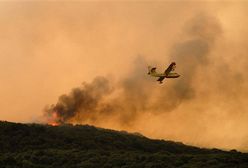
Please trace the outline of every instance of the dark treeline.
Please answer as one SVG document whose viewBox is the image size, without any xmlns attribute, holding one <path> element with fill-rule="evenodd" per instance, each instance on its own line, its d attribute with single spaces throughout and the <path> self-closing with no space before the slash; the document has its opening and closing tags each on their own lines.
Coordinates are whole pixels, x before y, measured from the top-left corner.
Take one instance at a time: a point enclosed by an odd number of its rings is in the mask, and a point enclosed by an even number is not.
<svg viewBox="0 0 248 168">
<path fill-rule="evenodd" d="M 90 168 L 107 167 L 105 168 L 120 167 L 127 168 L 131 167 L 164 168 L 182 167 L 186 168 L 211 167 L 217 168 L 218 167 L 232 168 L 237 167 L 248 167 L 248 154 L 239 152 L 234 150 L 228 152 L 216 149 L 203 149 L 182 144 L 170 141 L 158 140 L 149 139 L 139 134 L 131 134 L 123 131 L 121 132 L 93 127 L 86 125 L 75 125 L 77 126 L 67 125 L 55 126 L 32 124 L 24 124 L 5 122 L 0 122 L 0 168 L 51 168 L 55 167 L 66 168 L 81 168 L 85 167 Z"/>
</svg>

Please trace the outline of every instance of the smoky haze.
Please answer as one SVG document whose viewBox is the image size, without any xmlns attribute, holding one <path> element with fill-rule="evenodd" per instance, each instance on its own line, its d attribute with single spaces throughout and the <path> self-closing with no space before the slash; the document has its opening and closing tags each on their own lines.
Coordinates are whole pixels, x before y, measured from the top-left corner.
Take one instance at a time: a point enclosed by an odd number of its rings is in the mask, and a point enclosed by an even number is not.
<svg viewBox="0 0 248 168">
<path fill-rule="evenodd" d="M 131 127 L 135 125 L 135 121 L 139 120 L 139 116 L 148 113 L 155 115 L 172 111 L 185 101 L 188 101 L 195 98 L 195 93 L 197 92 L 197 88 L 193 84 L 193 79 L 196 75 L 195 72 L 205 66 L 207 66 L 209 54 L 214 46 L 215 41 L 221 34 L 221 29 L 220 24 L 216 18 L 201 14 L 188 22 L 185 27 L 184 32 L 186 34 L 185 39 L 181 39 L 180 42 L 174 44 L 170 51 L 170 60 L 177 60 L 177 62 L 183 75 L 181 78 L 175 80 L 170 86 L 166 87 L 154 88 L 155 82 L 151 82 L 147 77 L 146 74 L 148 63 L 142 56 L 138 56 L 134 62 L 132 67 L 128 73 L 128 75 L 115 84 L 109 79 L 105 77 L 97 77 L 90 83 L 84 83 L 80 88 L 75 88 L 67 95 L 65 94 L 60 96 L 57 103 L 45 108 L 45 116 L 47 116 L 49 121 L 54 120 L 59 123 L 74 122 L 83 123 L 87 121 L 93 124 L 97 124 L 99 121 L 104 122 L 106 118 L 115 121 L 120 124 L 120 127 Z M 116 89 L 118 93 L 116 97 L 106 100 Z"/>
<path fill-rule="evenodd" d="M 247 151 L 248 147 L 247 138 L 248 117 L 247 110 L 247 50 L 247 16 L 248 6 L 247 2 L 235 2 L 117 2 L 9 2 L 0 2 L 0 21 L 1 25 L 0 52 L 0 90 L 2 94 L 0 98 L 0 119 L 21 122 L 43 122 L 91 124 L 101 127 L 134 132 L 139 132 L 149 137 L 181 141 L 188 144 L 206 147 L 215 147 L 229 149 L 234 148 Z M 163 72 L 173 60 L 177 63 L 176 72 L 182 75 L 176 79 L 165 79 L 164 84 L 159 85 L 155 79 L 147 75 L 147 65 L 156 66 L 158 71 Z"/>
<path fill-rule="evenodd" d="M 205 85 L 206 92 L 212 91 L 203 96 L 208 98 L 205 100 L 198 95 L 200 91 L 198 85 L 207 84 L 210 76 L 208 72 L 215 71 L 212 75 L 216 81 L 227 82 L 228 84 L 222 86 L 225 94 L 220 96 L 222 103 L 227 99 L 226 95 L 233 95 L 233 85 L 241 85 L 242 81 L 236 79 L 236 77 L 243 79 L 243 75 L 230 71 L 226 63 L 226 69 L 223 73 L 226 75 L 215 73 L 224 71 L 218 66 L 223 64 L 220 60 L 216 62 L 217 67 L 212 67 L 215 65 L 211 62 L 216 58 L 211 58 L 211 53 L 215 51 L 215 44 L 222 35 L 222 28 L 218 19 L 210 15 L 204 14 L 199 14 L 186 22 L 182 30 L 183 38 L 173 44 L 169 51 L 169 58 L 164 58 L 177 62 L 178 70 L 182 76 L 177 79 L 165 79 L 164 85 L 159 86 L 154 79 L 147 77 L 146 69 L 149 64 L 142 56 L 137 56 L 132 66 L 129 70 L 126 76 L 115 83 L 106 77 L 97 77 L 90 83 L 84 83 L 82 87 L 73 89 L 69 94 L 60 96 L 57 103 L 46 109 L 45 114 L 49 120 L 53 120 L 53 113 L 57 113 L 55 119 L 57 123 L 88 123 L 100 126 L 121 129 L 134 130 L 139 129 L 146 134 L 139 123 L 145 121 L 144 116 L 148 116 L 152 118 L 158 118 L 161 125 L 167 119 L 162 119 L 162 117 L 172 116 L 178 118 L 178 115 L 186 115 L 182 117 L 187 120 L 189 112 L 193 120 L 191 126 L 203 119 L 201 117 L 205 117 L 203 113 L 208 113 L 215 105 L 206 102 L 217 99 L 213 92 L 219 92 L 216 90 L 210 90 Z M 201 136 L 206 138 L 204 132 L 206 128 L 201 127 L 205 125 L 199 125 L 199 128 L 195 130 Z M 170 129 L 164 132 L 156 131 L 159 137 L 163 134 L 175 131 Z M 214 126 L 210 129 L 217 130 L 222 129 Z M 198 107 L 198 111 L 192 110 L 191 107 Z M 195 80 L 200 77 L 205 77 L 200 81 Z M 109 126 L 105 123 L 114 123 L 114 125 Z M 178 119 L 177 124 L 180 125 L 181 119 Z M 225 109 L 226 114 L 232 112 Z M 189 131 L 186 126 L 184 132 Z M 176 109 L 180 106 L 182 106 L 181 110 Z M 207 121 L 213 119 L 207 117 Z M 193 113 L 201 113 L 196 115 Z M 161 127 L 156 128 L 161 130 Z M 199 117 L 192 117 L 192 115 Z M 157 60 L 151 61 L 156 62 Z"/>
</svg>

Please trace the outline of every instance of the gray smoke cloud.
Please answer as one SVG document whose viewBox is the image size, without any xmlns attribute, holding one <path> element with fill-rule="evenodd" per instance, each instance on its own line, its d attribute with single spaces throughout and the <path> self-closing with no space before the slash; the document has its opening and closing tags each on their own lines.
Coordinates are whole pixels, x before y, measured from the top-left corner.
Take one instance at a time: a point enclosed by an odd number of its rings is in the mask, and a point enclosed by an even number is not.
<svg viewBox="0 0 248 168">
<path fill-rule="evenodd" d="M 196 90 L 192 83 L 197 71 L 201 71 L 204 67 L 208 65 L 211 49 L 213 49 L 215 44 L 216 39 L 221 36 L 221 27 L 219 22 L 216 18 L 207 16 L 203 14 L 194 18 L 186 24 L 185 31 L 186 35 L 186 39 L 182 39 L 182 42 L 176 43 L 171 50 L 170 59 L 176 61 L 180 67 L 180 70 L 182 75 L 174 85 L 173 88 L 169 90 L 169 94 L 171 98 L 172 102 L 176 102 L 172 106 L 178 105 L 181 101 L 194 98 Z"/>
<path fill-rule="evenodd" d="M 240 149 L 248 148 L 243 139 L 247 139 L 248 135 L 244 133 L 244 128 L 247 128 L 246 115 L 244 112 L 247 109 L 245 103 L 247 85 L 245 73 L 243 71 L 246 62 L 242 63 L 239 59 L 235 60 L 235 65 L 232 60 L 224 59 L 232 55 L 224 50 L 219 51 L 220 46 L 217 45 L 224 43 L 223 37 L 224 33 L 221 22 L 217 18 L 201 14 L 188 21 L 182 29 L 181 38 L 173 44 L 169 51 L 167 56 L 158 60 L 151 60 L 147 61 L 143 55 L 136 57 L 126 76 L 120 78 L 117 82 L 108 77 L 96 77 L 91 83 L 84 83 L 81 87 L 74 89 L 68 94 L 60 96 L 56 104 L 46 108 L 45 113 L 48 122 L 91 124 L 102 127 L 117 129 L 124 129 L 130 131 L 138 131 L 148 136 L 182 141 L 193 145 L 204 146 L 229 148 L 231 146 Z M 158 71 L 163 71 L 173 61 L 177 62 L 177 67 L 176 71 L 182 76 L 176 79 L 165 79 L 164 84 L 159 86 L 156 79 L 147 75 L 147 67 L 151 62 L 155 62 L 154 66 L 161 67 Z M 235 131 L 235 135 L 231 134 Z"/>
<path fill-rule="evenodd" d="M 214 45 L 215 40 L 221 33 L 221 29 L 217 19 L 201 15 L 190 21 L 185 27 L 185 39 L 174 45 L 171 50 L 170 57 L 170 61 L 176 61 L 180 68 L 181 77 L 175 80 L 173 84 L 166 86 L 167 81 L 165 79 L 165 85 L 160 87 L 154 87 L 154 79 L 149 78 L 146 73 L 148 64 L 144 57 L 138 56 L 134 62 L 133 67 L 130 71 L 127 77 L 123 78 L 118 84 L 111 83 L 110 79 L 103 77 L 97 77 L 90 83 L 84 83 L 82 87 L 73 89 L 69 94 L 60 96 L 56 104 L 46 108 L 45 113 L 46 117 L 53 118 L 55 113 L 56 118 L 54 119 L 59 123 L 73 122 L 96 121 L 115 116 L 119 116 L 115 119 L 123 125 L 132 126 L 139 115 L 146 113 L 153 113 L 155 114 L 169 112 L 185 101 L 194 98 L 196 92 L 192 84 L 192 80 L 196 71 L 207 65 L 209 52 Z M 117 97 L 105 101 L 106 97 L 119 90 Z"/>
<path fill-rule="evenodd" d="M 97 77 L 89 84 L 87 83 L 83 83 L 81 87 L 75 88 L 67 95 L 65 94 L 60 96 L 57 103 L 48 107 L 45 108 L 45 116 L 53 120 L 54 114 L 56 117 L 54 118 L 55 122 L 60 123 L 65 123 L 69 121 L 73 118 L 80 121 L 87 119 L 92 120 L 94 120 L 94 118 L 99 112 L 104 111 L 104 105 L 100 110 L 99 108 L 101 101 L 103 97 L 111 93 L 112 88 L 111 87 L 108 80 L 106 78 L 102 77 Z"/>
</svg>

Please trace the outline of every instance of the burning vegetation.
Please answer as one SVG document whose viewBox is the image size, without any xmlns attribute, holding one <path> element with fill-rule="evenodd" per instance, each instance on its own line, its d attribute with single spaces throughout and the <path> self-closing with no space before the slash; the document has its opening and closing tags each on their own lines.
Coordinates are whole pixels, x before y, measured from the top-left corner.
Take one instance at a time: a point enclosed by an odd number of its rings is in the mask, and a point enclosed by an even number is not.
<svg viewBox="0 0 248 168">
<path fill-rule="evenodd" d="M 83 83 L 83 87 L 73 89 L 70 94 L 66 95 L 63 95 L 59 97 L 57 104 L 51 106 L 46 108 L 45 111 L 45 115 L 49 124 L 52 125 L 57 125 L 70 122 L 73 120 L 75 120 L 79 122 L 87 119 L 92 120 L 94 120 L 95 115 L 105 110 L 105 107 L 101 102 L 104 96 L 108 95 L 111 91 L 111 89 L 109 83 L 106 78 L 100 77 L 98 77 L 94 79 L 94 80 L 91 84 Z"/>
</svg>

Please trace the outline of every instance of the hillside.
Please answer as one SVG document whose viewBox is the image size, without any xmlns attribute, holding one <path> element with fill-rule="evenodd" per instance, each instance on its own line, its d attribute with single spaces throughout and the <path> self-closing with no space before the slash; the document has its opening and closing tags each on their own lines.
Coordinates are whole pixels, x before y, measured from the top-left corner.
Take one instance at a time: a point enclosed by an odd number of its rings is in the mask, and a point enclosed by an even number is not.
<svg viewBox="0 0 248 168">
<path fill-rule="evenodd" d="M 41 168 L 81 168 L 85 167 L 89 168 L 114 167 L 121 167 L 125 168 L 134 167 L 141 168 L 145 167 L 162 168 L 179 167 L 190 168 L 199 167 L 204 168 L 215 167 L 213 168 L 222 167 L 229 168 L 238 167 L 248 167 L 248 154 L 235 151 L 235 150 L 229 152 L 216 149 L 202 149 L 170 141 L 158 140 L 149 139 L 141 135 L 98 128 L 86 125 L 78 125 L 74 126 L 70 125 L 55 126 L 32 124 L 24 124 L 5 122 L 0 122 L 0 168 L 30 168 L 34 167 Z"/>
</svg>

